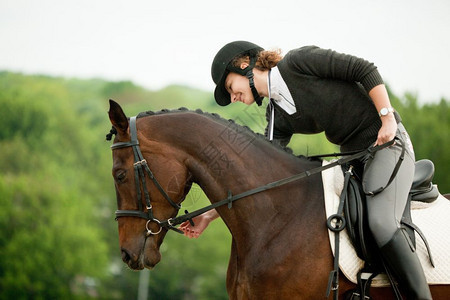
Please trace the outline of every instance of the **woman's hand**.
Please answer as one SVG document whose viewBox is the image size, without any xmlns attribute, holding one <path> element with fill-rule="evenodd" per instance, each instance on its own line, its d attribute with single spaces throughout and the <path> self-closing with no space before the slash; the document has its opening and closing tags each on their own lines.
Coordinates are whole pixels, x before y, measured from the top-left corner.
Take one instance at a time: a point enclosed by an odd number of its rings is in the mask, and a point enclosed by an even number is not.
<svg viewBox="0 0 450 300">
<path fill-rule="evenodd" d="M 382 123 L 382 125 L 378 133 L 377 140 L 374 146 L 384 144 L 394 139 L 397 129 L 397 123 L 393 113 L 389 113 L 388 115 L 384 116 L 381 117 Z"/>
<path fill-rule="evenodd" d="M 192 226 L 189 221 L 186 221 L 181 224 L 179 228 L 181 230 L 184 232 L 184 235 L 190 238 L 198 238 L 213 220 L 219 217 L 218 212 L 214 209 L 213 209 L 193 218 L 192 220 L 196 226 Z"/>
</svg>

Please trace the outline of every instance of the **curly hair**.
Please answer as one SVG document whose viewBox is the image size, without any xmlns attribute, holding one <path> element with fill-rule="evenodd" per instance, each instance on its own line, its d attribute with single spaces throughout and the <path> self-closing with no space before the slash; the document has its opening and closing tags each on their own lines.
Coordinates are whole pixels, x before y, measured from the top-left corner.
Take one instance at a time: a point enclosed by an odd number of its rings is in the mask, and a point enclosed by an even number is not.
<svg viewBox="0 0 450 300">
<path fill-rule="evenodd" d="M 255 68 L 262 71 L 269 70 L 275 66 L 276 66 L 279 61 L 283 58 L 281 49 L 277 49 L 273 50 L 266 50 L 260 51 L 257 55 L 257 60 L 255 64 Z M 250 53 L 247 52 L 237 56 L 231 61 L 232 66 L 239 67 L 243 62 L 250 63 Z"/>
<path fill-rule="evenodd" d="M 256 60 L 255 68 L 256 68 L 262 71 L 267 70 L 269 70 L 277 65 L 279 61 L 283 58 L 281 49 L 276 49 L 274 50 L 264 50 L 260 52 L 259 51 L 257 62 Z"/>
</svg>

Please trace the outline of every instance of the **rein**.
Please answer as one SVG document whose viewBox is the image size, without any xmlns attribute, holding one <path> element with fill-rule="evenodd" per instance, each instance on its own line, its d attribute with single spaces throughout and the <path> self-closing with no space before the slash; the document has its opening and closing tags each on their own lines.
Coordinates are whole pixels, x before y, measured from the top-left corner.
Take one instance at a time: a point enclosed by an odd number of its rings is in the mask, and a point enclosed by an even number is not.
<svg viewBox="0 0 450 300">
<path fill-rule="evenodd" d="M 186 214 L 178 217 L 167 220 L 168 224 L 175 225 L 181 224 L 183 222 L 188 220 L 192 223 L 191 219 L 205 212 L 227 204 L 229 209 L 232 207 L 232 203 L 242 198 L 262 192 L 273 188 L 278 187 L 321 172 L 339 165 L 342 165 L 353 160 L 375 152 L 394 144 L 394 140 L 390 141 L 390 142 L 363 150 L 345 158 L 341 158 L 334 162 L 327 165 L 308 170 L 286 178 L 272 182 L 267 184 L 233 196 L 230 190 L 228 193 L 228 197 L 220 201 L 190 213 L 186 212 Z"/>
<path fill-rule="evenodd" d="M 137 138 L 136 117 L 130 117 L 130 126 L 131 140 L 128 142 L 118 142 L 110 146 L 112 150 L 129 147 L 133 148 L 135 164 L 134 165 L 138 210 L 118 210 L 115 212 L 116 220 L 121 217 L 139 217 L 147 220 L 146 226 L 147 236 L 159 234 L 163 228 L 170 229 L 182 234 L 184 233 L 175 226 L 187 221 L 193 225 L 192 218 L 223 205 L 227 205 L 230 210 L 233 202 L 246 197 L 277 187 L 296 181 L 302 178 L 308 177 L 334 167 L 375 152 L 395 144 L 393 140 L 382 145 L 378 145 L 355 153 L 344 158 L 341 158 L 334 162 L 327 165 L 308 170 L 286 178 L 272 182 L 233 196 L 229 190 L 227 198 L 190 213 L 186 210 L 184 215 L 162 221 L 159 220 L 154 217 L 149 194 L 145 182 L 145 171 L 149 177 L 166 200 L 178 211 L 181 207 L 172 200 L 164 190 L 154 176 L 149 167 L 140 150 L 139 143 Z M 149 224 L 153 222 L 157 223 L 160 227 L 157 232 L 152 232 L 149 228 Z M 141 184 L 144 194 L 147 212 L 144 211 L 142 205 Z M 336 153 L 332 156 L 340 155 Z"/>
</svg>

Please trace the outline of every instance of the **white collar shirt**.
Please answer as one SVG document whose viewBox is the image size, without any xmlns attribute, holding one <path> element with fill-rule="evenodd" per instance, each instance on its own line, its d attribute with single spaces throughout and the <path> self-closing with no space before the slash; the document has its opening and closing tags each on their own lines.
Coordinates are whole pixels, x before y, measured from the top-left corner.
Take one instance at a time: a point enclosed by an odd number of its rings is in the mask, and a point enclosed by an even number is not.
<svg viewBox="0 0 450 300">
<path fill-rule="evenodd" d="M 268 80 L 268 94 L 270 99 L 269 104 L 270 113 L 269 114 L 269 120 L 267 136 L 269 140 L 273 141 L 274 119 L 274 110 L 273 103 L 275 103 L 290 115 L 296 113 L 295 103 L 289 90 L 279 71 L 277 67 L 273 67 L 269 72 L 267 80 Z"/>
<path fill-rule="evenodd" d="M 295 114 L 296 110 L 295 104 L 290 92 L 277 67 L 275 66 L 270 70 L 268 77 L 268 86 L 270 99 L 271 99 L 280 107 L 290 115 Z"/>
</svg>

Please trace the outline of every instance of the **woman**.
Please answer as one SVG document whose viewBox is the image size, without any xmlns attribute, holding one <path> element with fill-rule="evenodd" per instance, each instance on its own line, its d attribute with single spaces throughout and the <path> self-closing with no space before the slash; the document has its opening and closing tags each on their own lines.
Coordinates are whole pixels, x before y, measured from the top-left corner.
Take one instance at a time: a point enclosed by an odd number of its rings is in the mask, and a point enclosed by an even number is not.
<svg viewBox="0 0 450 300">
<path fill-rule="evenodd" d="M 408 294 L 408 299 L 432 299 L 420 262 L 400 224 L 413 178 L 415 157 L 411 142 L 399 116 L 392 107 L 382 79 L 375 65 L 361 58 L 311 46 L 292 50 L 282 57 L 279 51 L 267 51 L 252 43 L 244 41 L 236 41 L 226 45 L 216 54 L 212 66 L 212 78 L 216 85 L 214 95 L 216 101 L 221 107 L 238 101 L 250 105 L 254 102 L 261 106 L 264 96 L 270 99 L 267 109 L 268 123 L 266 130 L 266 137 L 286 146 L 294 133 L 310 134 L 324 132 L 329 141 L 340 146 L 341 151 L 363 150 L 373 145 L 380 145 L 395 139 L 396 143 L 358 161 L 359 168 L 366 193 L 387 186 L 383 191 L 368 197 L 369 225 L 383 258 Z M 213 219 L 218 217 L 217 211 L 212 210 L 194 219 L 196 225 L 192 226 L 187 222 L 180 226 L 187 237 L 198 237 Z M 402 153 L 402 144 L 406 148 L 404 158 L 394 180 L 388 186 L 388 181 Z"/>
</svg>

